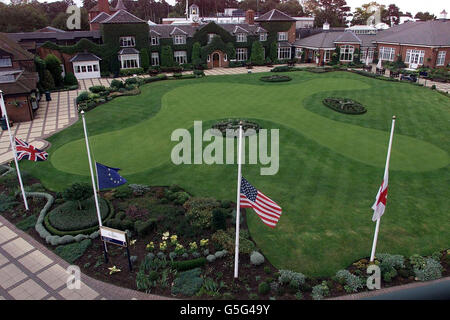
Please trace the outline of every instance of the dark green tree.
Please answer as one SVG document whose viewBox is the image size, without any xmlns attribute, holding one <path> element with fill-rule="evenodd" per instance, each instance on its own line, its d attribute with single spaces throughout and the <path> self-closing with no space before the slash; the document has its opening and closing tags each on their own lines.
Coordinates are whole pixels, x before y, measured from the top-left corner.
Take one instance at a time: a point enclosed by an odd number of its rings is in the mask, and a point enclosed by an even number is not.
<svg viewBox="0 0 450 320">
<path fill-rule="evenodd" d="M 93 192 L 92 188 L 89 184 L 81 183 L 75 183 L 63 191 L 62 196 L 64 200 L 69 201 L 77 201 L 79 210 L 83 210 L 82 203 L 82 201 L 88 199 L 93 196 Z"/>
<path fill-rule="evenodd" d="M 46 90 L 51 90 L 55 89 L 55 85 L 54 80 L 50 71 L 46 69 L 44 72 L 44 75 L 42 79 L 41 77 L 40 83 L 43 89 Z"/>
<path fill-rule="evenodd" d="M 64 78 L 64 84 L 68 86 L 73 86 L 78 85 L 78 82 L 76 78 L 72 72 L 67 72 Z"/>
<path fill-rule="evenodd" d="M 174 58 L 173 54 L 172 47 L 168 45 L 164 46 L 163 46 L 161 50 L 161 65 L 165 67 L 170 67 L 174 66 Z"/>
<path fill-rule="evenodd" d="M 250 60 L 252 64 L 259 65 L 260 65 L 264 64 L 265 60 L 264 59 L 264 50 L 262 44 L 258 41 L 254 41 L 252 45 Z"/>
<path fill-rule="evenodd" d="M 46 67 L 48 71 L 50 71 L 51 75 L 52 75 L 54 82 L 57 87 L 59 87 L 63 85 L 62 71 L 61 62 L 55 55 L 51 54 L 49 54 L 45 59 Z"/>
<path fill-rule="evenodd" d="M 195 67 L 201 64 L 202 62 L 200 55 L 201 55 L 201 46 L 199 42 L 195 42 L 192 48 L 191 61 L 194 66 Z"/>
<path fill-rule="evenodd" d="M 142 48 L 140 51 L 141 66 L 146 72 L 150 66 L 149 56 L 148 49 L 146 48 Z"/>
<path fill-rule="evenodd" d="M 269 56 L 272 62 L 275 63 L 278 59 L 278 50 L 277 41 L 276 43 L 275 41 L 270 44 Z"/>
</svg>

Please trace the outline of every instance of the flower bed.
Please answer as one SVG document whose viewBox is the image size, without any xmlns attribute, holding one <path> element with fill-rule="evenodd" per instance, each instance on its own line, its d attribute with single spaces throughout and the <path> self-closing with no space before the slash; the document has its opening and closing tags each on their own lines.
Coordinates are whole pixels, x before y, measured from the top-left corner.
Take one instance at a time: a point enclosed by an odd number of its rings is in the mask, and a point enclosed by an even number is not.
<svg viewBox="0 0 450 320">
<path fill-rule="evenodd" d="M 261 81 L 268 82 L 284 82 L 291 81 L 292 79 L 291 77 L 278 75 L 274 75 L 270 76 L 265 76 L 260 78 Z"/>
<path fill-rule="evenodd" d="M 220 131 L 224 137 L 238 137 L 239 131 L 239 125 L 242 120 L 243 135 L 246 136 L 252 135 L 257 133 L 261 127 L 258 123 L 249 121 L 244 119 L 225 119 L 227 120 L 222 120 L 212 125 L 212 129 L 216 129 Z M 246 131 L 250 129 L 253 130 Z"/>
<path fill-rule="evenodd" d="M 343 98 L 333 98 L 329 97 L 331 98 L 327 98 L 322 101 L 324 105 L 330 108 L 335 111 L 346 114 L 355 114 L 353 115 L 361 114 L 365 113 L 367 110 L 359 103 L 351 99 Z"/>
</svg>

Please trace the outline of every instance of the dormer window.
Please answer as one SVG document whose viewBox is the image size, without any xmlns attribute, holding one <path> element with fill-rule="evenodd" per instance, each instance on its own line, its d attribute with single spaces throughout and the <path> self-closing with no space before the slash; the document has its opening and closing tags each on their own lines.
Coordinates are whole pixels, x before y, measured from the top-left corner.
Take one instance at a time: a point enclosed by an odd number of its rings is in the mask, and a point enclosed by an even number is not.
<svg viewBox="0 0 450 320">
<path fill-rule="evenodd" d="M 153 37 L 151 37 L 151 45 L 159 45 L 159 37 L 155 36 Z"/>
<path fill-rule="evenodd" d="M 217 35 L 213 33 L 209 33 L 211 34 L 208 34 L 208 44 L 211 43 L 211 42 L 214 37 L 215 36 Z"/>
<path fill-rule="evenodd" d="M 175 45 L 187 44 L 186 43 L 186 36 L 184 35 L 175 35 L 173 39 Z"/>
<path fill-rule="evenodd" d="M 260 41 L 267 41 L 267 33 L 260 33 L 259 38 Z"/>
<path fill-rule="evenodd" d="M 128 37 L 120 37 L 120 47 L 134 47 L 135 45 L 135 38 L 130 36 L 126 36 Z"/>
<path fill-rule="evenodd" d="M 236 41 L 239 42 L 247 42 L 247 37 L 246 33 L 237 33 L 236 36 Z"/>
<path fill-rule="evenodd" d="M 278 32 L 278 41 L 287 41 L 288 39 L 288 33 L 286 32 Z"/>
<path fill-rule="evenodd" d="M 12 62 L 10 57 L 0 57 L 0 67 L 12 67 Z"/>
</svg>

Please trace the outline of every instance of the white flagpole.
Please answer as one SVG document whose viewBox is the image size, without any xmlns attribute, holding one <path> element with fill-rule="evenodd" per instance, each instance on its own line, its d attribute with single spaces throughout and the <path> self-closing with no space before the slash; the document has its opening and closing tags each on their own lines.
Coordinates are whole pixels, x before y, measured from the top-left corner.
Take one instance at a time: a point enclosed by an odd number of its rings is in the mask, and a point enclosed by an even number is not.
<svg viewBox="0 0 450 320">
<path fill-rule="evenodd" d="M 96 208 L 99 224 L 100 228 L 102 226 L 102 222 L 100 210 L 98 200 L 96 188 L 96 184 L 94 176 L 93 168 L 92 167 L 92 163 L 89 145 L 87 132 L 85 118 L 84 111 L 81 111 L 82 120 L 83 124 L 85 139 L 88 157 L 89 161 L 89 165 L 92 182 L 93 189 Z"/>
<path fill-rule="evenodd" d="M 239 252 L 239 240 L 240 218 L 240 200 L 241 178 L 241 169 L 242 141 L 242 120 L 239 125 L 239 129 L 238 152 L 238 175 L 237 192 L 237 196 L 236 219 L 236 227 L 235 250 L 235 263 L 234 278 L 238 278 L 238 274 Z"/>
<path fill-rule="evenodd" d="M 15 142 L 12 135 L 9 123 L 9 119 L 7 114 L 5 105 L 3 97 L 3 93 L 1 89 L 0 92 L 0 106 L 1 110 L 4 115 L 6 122 L 12 150 L 16 167 L 18 177 L 21 190 L 25 207 L 25 208 L 28 212 L 29 209 L 23 184 L 20 171 L 19 164 L 17 158 L 17 156 Z"/>
<path fill-rule="evenodd" d="M 389 165 L 391 150 L 393 138 L 396 116 L 394 115 L 392 119 L 392 121 L 390 137 L 387 156 L 385 167 L 384 178 L 388 172 L 389 168 Z M 381 217 L 378 217 L 376 224 L 373 242 L 370 260 L 370 263 L 374 261 L 377 242 L 379 230 L 380 222 Z"/>
</svg>

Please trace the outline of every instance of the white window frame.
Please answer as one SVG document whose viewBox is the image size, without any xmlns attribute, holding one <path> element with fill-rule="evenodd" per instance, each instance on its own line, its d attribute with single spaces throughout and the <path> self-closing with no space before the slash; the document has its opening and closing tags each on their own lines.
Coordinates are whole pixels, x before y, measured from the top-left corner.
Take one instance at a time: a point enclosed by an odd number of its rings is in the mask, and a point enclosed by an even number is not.
<svg viewBox="0 0 450 320">
<path fill-rule="evenodd" d="M 119 43 L 120 41 L 120 47 L 134 47 L 135 45 L 135 37 L 131 36 L 123 36 L 125 37 L 120 37 Z"/>
<path fill-rule="evenodd" d="M 151 45 L 159 45 L 159 37 L 155 36 L 153 37 L 151 37 Z"/>
<path fill-rule="evenodd" d="M 298 48 L 297 46 L 295 49 L 295 57 L 299 59 L 301 58 L 303 52 L 303 48 Z"/>
<path fill-rule="evenodd" d="M 0 58 L 0 68 L 3 67 L 12 67 L 12 59 L 9 57 L 2 57 L 4 58 Z"/>
<path fill-rule="evenodd" d="M 173 43 L 176 45 L 179 45 L 186 44 L 186 36 L 184 35 L 174 35 L 173 39 Z"/>
<path fill-rule="evenodd" d="M 159 66 L 160 63 L 159 58 L 159 52 L 152 52 L 151 55 L 151 65 L 154 66 Z"/>
<path fill-rule="evenodd" d="M 236 36 L 236 42 L 241 42 L 239 43 L 246 42 L 247 42 L 247 34 L 245 33 L 237 33 Z"/>
<path fill-rule="evenodd" d="M 267 33 L 265 32 L 261 33 L 260 32 L 259 41 L 262 42 L 267 41 Z"/>
<path fill-rule="evenodd" d="M 379 59 L 381 59 L 383 61 L 394 61 L 395 57 L 395 48 L 389 47 L 380 47 L 379 54 Z"/>
<path fill-rule="evenodd" d="M 244 61 L 248 60 L 248 52 L 247 48 L 237 48 L 236 51 L 236 60 L 239 61 Z"/>
<path fill-rule="evenodd" d="M 445 65 L 446 55 L 446 51 L 439 51 L 437 57 L 436 62 L 436 66 L 443 66 Z"/>
<path fill-rule="evenodd" d="M 348 62 L 352 62 L 353 61 L 354 53 L 354 46 L 350 45 L 344 45 L 340 47 L 340 61 Z"/>
<path fill-rule="evenodd" d="M 324 53 L 323 60 L 325 63 L 330 61 L 331 59 L 331 51 L 333 50 L 324 50 Z"/>
<path fill-rule="evenodd" d="M 278 32 L 278 41 L 288 41 L 288 32 Z"/>
<path fill-rule="evenodd" d="M 174 59 L 179 65 L 186 64 L 187 62 L 187 52 L 185 51 L 175 51 L 174 54 Z"/>
<path fill-rule="evenodd" d="M 408 49 L 406 52 L 405 63 L 412 64 L 423 65 L 425 52 L 424 50 L 420 50 Z"/>
<path fill-rule="evenodd" d="M 278 50 L 278 60 L 284 60 L 291 59 L 291 48 L 289 47 L 279 47 Z"/>
<path fill-rule="evenodd" d="M 121 55 L 120 58 L 121 65 L 121 69 L 131 69 L 140 68 L 140 63 L 139 54 L 130 54 L 128 55 Z"/>
</svg>

